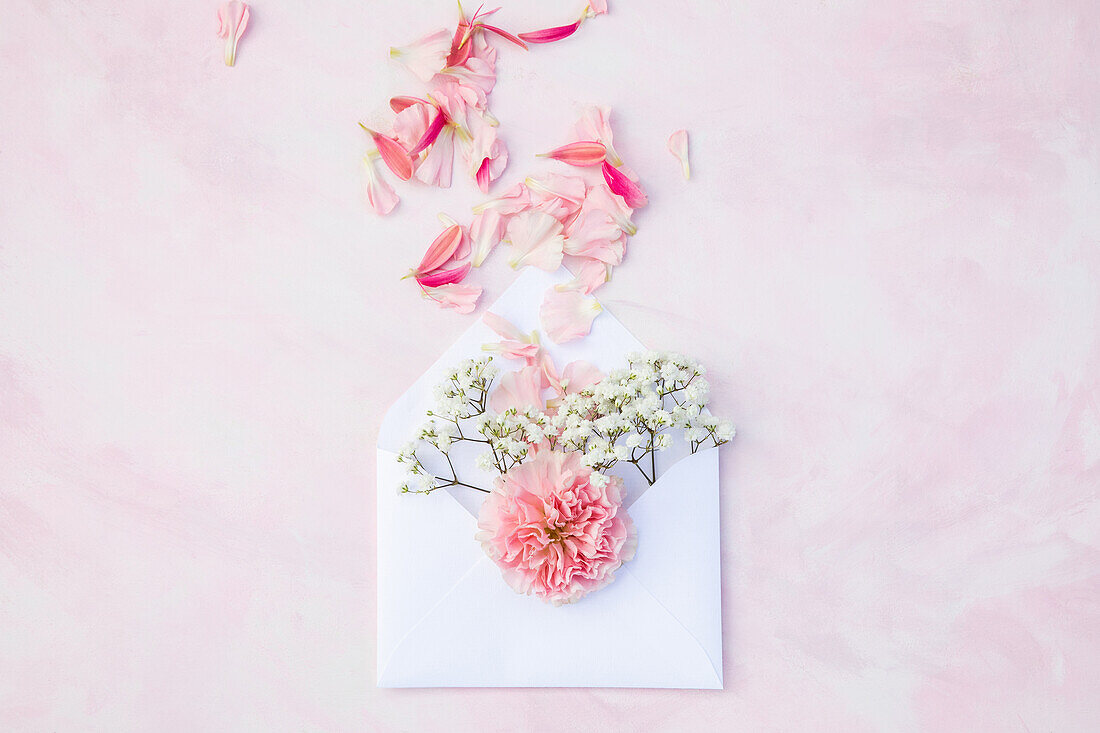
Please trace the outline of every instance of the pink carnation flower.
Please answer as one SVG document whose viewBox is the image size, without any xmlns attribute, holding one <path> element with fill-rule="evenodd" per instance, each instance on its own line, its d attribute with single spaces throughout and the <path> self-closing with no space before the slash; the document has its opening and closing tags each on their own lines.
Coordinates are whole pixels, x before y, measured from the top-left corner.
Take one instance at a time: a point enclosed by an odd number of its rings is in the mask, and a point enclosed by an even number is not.
<svg viewBox="0 0 1100 733">
<path fill-rule="evenodd" d="M 578 452 L 563 453 L 540 447 L 533 449 L 527 460 L 503 474 L 480 508 L 477 537 L 488 556 L 501 568 L 504 579 L 515 591 L 535 596 L 556 605 L 574 602 L 586 594 L 608 585 L 621 564 L 633 558 L 637 544 L 636 528 L 622 506 L 623 491 L 621 478 L 602 476 L 583 464 Z"/>
</svg>

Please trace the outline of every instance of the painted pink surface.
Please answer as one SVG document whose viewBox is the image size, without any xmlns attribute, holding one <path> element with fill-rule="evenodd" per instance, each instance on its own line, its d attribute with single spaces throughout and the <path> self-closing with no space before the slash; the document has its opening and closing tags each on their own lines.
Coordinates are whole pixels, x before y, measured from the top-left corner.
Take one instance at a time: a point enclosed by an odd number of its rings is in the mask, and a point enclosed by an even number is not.
<svg viewBox="0 0 1100 733">
<path fill-rule="evenodd" d="M 448 192 L 398 187 L 404 200 L 390 219 L 374 219 L 361 199 L 359 118 L 380 119 L 387 94 L 416 88 L 386 57 L 387 48 L 453 21 L 453 3 L 257 3 L 234 69 L 225 68 L 211 4 L 126 2 L 103 5 L 8 0 L 0 30 L 0 640 L 0 728 L 7 730 L 560 730 L 563 718 L 591 730 L 694 730 L 723 721 L 740 730 L 1082 730 L 1100 727 L 1100 142 L 1100 7 L 1094 2 L 621 2 L 569 40 L 523 53 L 503 46 L 494 105 L 514 160 L 498 190 L 538 168 L 533 154 L 563 143 L 582 101 L 615 107 L 619 149 L 648 185 L 651 203 L 603 301 L 647 344 L 694 353 L 712 368 L 715 408 L 736 418 L 741 434 L 723 459 L 726 690 L 719 692 L 548 690 L 385 691 L 374 688 L 374 440 L 384 409 L 469 321 L 421 303 L 401 276 L 439 231 L 436 210 L 461 215 L 480 196 L 465 180 Z M 568 22 L 577 3 L 507 2 L 497 21 L 517 31 Z M 691 131 L 693 179 L 686 183 L 665 142 L 680 127 Z M 489 301 L 511 278 L 495 252 L 484 278 Z"/>
</svg>

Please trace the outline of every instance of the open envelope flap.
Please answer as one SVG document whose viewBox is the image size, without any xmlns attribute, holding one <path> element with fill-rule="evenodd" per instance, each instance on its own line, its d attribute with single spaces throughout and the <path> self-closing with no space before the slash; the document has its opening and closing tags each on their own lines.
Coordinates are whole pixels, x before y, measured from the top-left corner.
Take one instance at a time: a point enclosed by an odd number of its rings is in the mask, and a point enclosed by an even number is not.
<svg viewBox="0 0 1100 733">
<path fill-rule="evenodd" d="M 556 607 L 514 592 L 501 578 L 500 570 L 484 555 L 402 639 L 379 669 L 379 686 L 562 686 L 700 688 L 722 688 L 719 553 L 717 523 L 718 480 L 716 451 L 705 451 L 676 463 L 630 510 L 639 532 L 639 554 L 619 570 L 613 584 L 571 605 Z"/>
</svg>

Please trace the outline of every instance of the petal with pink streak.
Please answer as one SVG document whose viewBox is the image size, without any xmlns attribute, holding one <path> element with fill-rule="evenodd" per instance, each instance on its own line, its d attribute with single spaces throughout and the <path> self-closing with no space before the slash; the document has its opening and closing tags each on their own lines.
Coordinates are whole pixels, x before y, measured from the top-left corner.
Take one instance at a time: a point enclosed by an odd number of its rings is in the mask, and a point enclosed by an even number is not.
<svg viewBox="0 0 1100 733">
<path fill-rule="evenodd" d="M 417 179 L 426 184 L 446 188 L 451 187 L 454 155 L 454 126 L 446 125 L 439 134 L 434 143 L 428 148 L 427 153 L 414 174 Z"/>
<path fill-rule="evenodd" d="M 443 69 L 450 50 L 451 40 L 451 35 L 449 31 L 441 29 L 425 36 L 404 47 L 392 47 L 390 51 L 391 57 L 403 65 L 412 73 L 423 82 L 429 82 L 439 72 Z"/>
<path fill-rule="evenodd" d="M 400 199 L 392 187 L 384 179 L 375 167 L 373 159 L 369 156 L 364 156 L 365 186 L 365 196 L 368 203 L 373 210 L 380 215 L 387 215 L 395 208 Z"/>
</svg>

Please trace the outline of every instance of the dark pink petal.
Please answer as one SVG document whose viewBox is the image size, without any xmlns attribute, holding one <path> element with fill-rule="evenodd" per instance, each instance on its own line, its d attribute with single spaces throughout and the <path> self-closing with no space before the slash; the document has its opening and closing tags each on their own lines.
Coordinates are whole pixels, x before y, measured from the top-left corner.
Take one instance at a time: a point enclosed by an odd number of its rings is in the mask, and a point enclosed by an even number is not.
<svg viewBox="0 0 1100 733">
<path fill-rule="evenodd" d="M 414 148 L 409 151 L 409 156 L 415 156 L 433 144 L 444 127 L 446 122 L 444 113 L 440 110 L 426 130 L 421 138 Z"/>
<path fill-rule="evenodd" d="M 449 270 L 438 270 L 429 274 L 416 277 L 418 284 L 425 288 L 432 288 L 444 285 L 459 283 L 464 279 L 471 269 L 470 262 L 463 265 Z"/>
<path fill-rule="evenodd" d="M 581 21 L 579 20 L 571 24 L 544 29 L 537 31 L 519 34 L 519 38 L 527 42 L 537 44 L 554 42 L 570 36 L 576 32 L 581 25 Z"/>
<path fill-rule="evenodd" d="M 605 161 L 602 166 L 602 172 L 605 180 L 611 191 L 623 197 L 628 208 L 635 209 L 645 206 L 648 202 L 646 195 L 639 185 Z"/>
<path fill-rule="evenodd" d="M 548 157 L 575 166 L 581 167 L 598 165 L 605 162 L 606 148 L 602 143 L 586 141 L 579 142 L 571 143 L 539 156 L 540 157 Z"/>
<path fill-rule="evenodd" d="M 359 123 L 370 135 L 383 161 L 398 178 L 407 182 L 412 176 L 413 166 L 411 158 L 406 150 L 394 139 L 376 132 Z"/>
<path fill-rule="evenodd" d="M 480 27 L 525 49 L 528 48 L 526 43 L 518 37 L 497 27 L 485 24 L 480 24 Z"/>
</svg>

